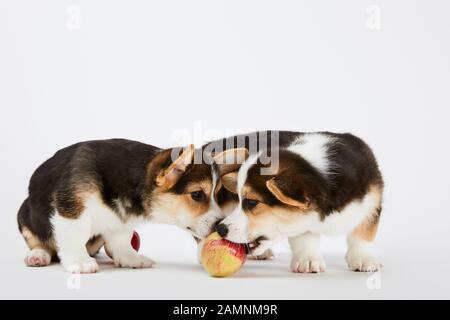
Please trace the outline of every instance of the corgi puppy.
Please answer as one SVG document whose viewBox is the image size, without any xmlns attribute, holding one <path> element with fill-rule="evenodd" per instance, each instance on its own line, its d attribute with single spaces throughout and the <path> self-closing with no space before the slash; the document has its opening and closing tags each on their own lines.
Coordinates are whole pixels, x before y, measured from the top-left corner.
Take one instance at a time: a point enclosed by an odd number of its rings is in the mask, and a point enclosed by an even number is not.
<svg viewBox="0 0 450 320">
<path fill-rule="evenodd" d="M 225 174 L 221 177 L 221 182 L 226 189 L 237 194 L 239 198 L 239 204 L 228 216 L 217 225 L 216 229 L 221 236 L 233 242 L 248 244 L 250 254 L 259 255 L 282 238 L 288 238 L 292 251 L 291 268 L 293 272 L 308 273 L 324 272 L 326 267 L 320 251 L 320 235 L 346 234 L 348 247 L 346 257 L 347 264 L 351 270 L 368 272 L 378 271 L 381 267 L 373 254 L 373 246 L 381 213 L 383 186 L 383 180 L 374 155 L 368 145 L 355 135 L 325 132 L 303 133 L 284 132 L 279 145 L 272 144 L 268 151 L 277 162 L 276 167 L 263 160 L 261 151 L 249 154 L 239 150 L 246 159 L 239 169 Z"/>
<path fill-rule="evenodd" d="M 31 178 L 29 186 L 29 196 L 23 203 L 18 213 L 18 222 L 19 228 L 30 250 L 24 262 L 29 266 L 46 266 L 53 260 L 59 260 L 67 271 L 73 273 L 95 273 L 99 268 L 96 261 L 92 256 L 104 245 L 118 267 L 141 268 L 151 267 L 154 262 L 150 259 L 135 252 L 130 245 L 133 227 L 142 222 L 159 222 L 173 224 L 191 232 L 196 238 L 203 238 L 212 232 L 215 222 L 221 218 L 221 210 L 215 200 L 210 201 L 214 189 L 220 200 L 220 204 L 226 206 L 229 200 L 225 191 L 215 187 L 216 178 L 212 161 L 193 164 L 194 154 L 199 151 L 191 145 L 184 149 L 180 148 L 162 149 L 138 142 L 120 139 L 83 142 L 70 146 L 59 151 L 37 169 Z"/>
</svg>

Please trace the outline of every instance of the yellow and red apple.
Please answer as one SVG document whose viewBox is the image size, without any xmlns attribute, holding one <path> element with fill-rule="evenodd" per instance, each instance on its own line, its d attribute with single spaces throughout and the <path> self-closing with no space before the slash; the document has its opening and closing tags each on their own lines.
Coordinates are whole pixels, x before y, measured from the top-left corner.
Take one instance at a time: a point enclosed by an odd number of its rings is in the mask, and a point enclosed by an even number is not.
<svg viewBox="0 0 450 320">
<path fill-rule="evenodd" d="M 243 265 L 246 259 L 246 249 L 245 244 L 237 244 L 222 238 L 216 231 L 206 238 L 201 253 L 201 261 L 204 268 L 212 277 L 227 277 L 237 272 Z"/>
</svg>

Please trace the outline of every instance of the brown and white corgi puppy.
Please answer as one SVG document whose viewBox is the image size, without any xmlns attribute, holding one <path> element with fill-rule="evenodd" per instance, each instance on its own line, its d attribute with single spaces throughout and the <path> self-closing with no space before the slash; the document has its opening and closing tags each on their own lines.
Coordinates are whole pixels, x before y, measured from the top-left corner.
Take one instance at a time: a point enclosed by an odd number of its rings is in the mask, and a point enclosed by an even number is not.
<svg viewBox="0 0 450 320">
<path fill-rule="evenodd" d="M 92 257 L 104 244 L 117 266 L 135 268 L 152 267 L 152 260 L 135 252 L 130 245 L 133 227 L 137 224 L 148 221 L 173 224 L 191 232 L 196 238 L 202 238 L 210 234 L 216 222 L 222 217 L 219 205 L 226 207 L 229 201 L 236 202 L 236 198 L 223 188 L 218 188 L 214 185 L 218 180 L 212 160 L 208 162 L 202 161 L 194 164 L 194 155 L 201 151 L 191 146 L 184 148 L 162 149 L 138 142 L 120 139 L 83 142 L 70 146 L 59 151 L 37 169 L 30 180 L 28 197 L 23 203 L 18 214 L 18 222 L 19 228 L 30 249 L 25 261 L 28 266 L 46 266 L 53 260 L 59 259 L 66 270 L 73 273 L 92 273 L 98 270 L 97 261 Z M 214 189 L 216 197 L 212 197 Z"/>
<path fill-rule="evenodd" d="M 266 162 L 261 161 L 261 152 L 251 154 L 237 172 L 231 172 L 222 176 L 222 184 L 229 190 L 237 193 L 239 197 L 239 205 L 216 228 L 220 235 L 231 241 L 239 243 L 247 243 L 252 254 L 258 255 L 278 241 L 287 237 L 293 252 L 291 266 L 293 272 L 325 272 L 325 263 L 320 252 L 320 234 L 347 234 L 348 247 L 346 260 L 350 269 L 358 271 L 376 271 L 382 267 L 373 256 L 373 247 L 381 212 L 383 180 L 373 153 L 366 143 L 351 134 L 341 134 L 325 132 L 316 133 L 290 133 L 285 145 L 277 147 L 273 145 L 270 149 L 271 156 L 278 161 L 277 166 L 271 166 Z"/>
</svg>

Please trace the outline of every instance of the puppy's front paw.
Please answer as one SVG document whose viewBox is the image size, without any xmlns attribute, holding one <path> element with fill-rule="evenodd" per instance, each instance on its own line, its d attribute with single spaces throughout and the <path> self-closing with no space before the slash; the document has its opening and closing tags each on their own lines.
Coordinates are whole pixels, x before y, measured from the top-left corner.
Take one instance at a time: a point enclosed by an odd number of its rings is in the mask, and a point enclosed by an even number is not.
<svg viewBox="0 0 450 320">
<path fill-rule="evenodd" d="M 304 256 L 306 257 L 301 257 L 292 259 L 291 266 L 291 270 L 296 273 L 314 273 L 325 272 L 326 268 L 325 262 L 322 257 L 318 256 L 318 257 L 314 256 L 312 257 Z"/>
<path fill-rule="evenodd" d="M 142 255 L 136 254 L 127 254 L 125 255 L 117 257 L 119 258 L 114 258 L 114 264 L 119 267 L 130 268 L 150 268 L 156 263 L 152 260 Z"/>
<path fill-rule="evenodd" d="M 51 261 L 51 257 L 48 252 L 44 250 L 39 248 L 35 248 L 35 249 L 30 250 L 25 259 L 25 264 L 30 267 L 40 267 L 49 265 Z"/>
<path fill-rule="evenodd" d="M 274 255 L 273 251 L 271 249 L 267 249 L 265 252 L 260 255 L 249 255 L 248 258 L 252 260 L 273 260 L 275 256 Z"/>
<path fill-rule="evenodd" d="M 348 254 L 347 253 L 346 260 L 349 268 L 354 271 L 365 272 L 373 272 L 380 271 L 382 268 L 382 264 L 377 262 L 376 261 L 372 256 L 361 256 L 355 255 L 355 256 Z"/>
<path fill-rule="evenodd" d="M 75 261 L 62 261 L 62 263 L 65 268 L 67 272 L 77 274 L 84 274 L 95 273 L 99 270 L 99 266 L 94 258 L 88 257 L 90 258 L 86 258 Z"/>
</svg>

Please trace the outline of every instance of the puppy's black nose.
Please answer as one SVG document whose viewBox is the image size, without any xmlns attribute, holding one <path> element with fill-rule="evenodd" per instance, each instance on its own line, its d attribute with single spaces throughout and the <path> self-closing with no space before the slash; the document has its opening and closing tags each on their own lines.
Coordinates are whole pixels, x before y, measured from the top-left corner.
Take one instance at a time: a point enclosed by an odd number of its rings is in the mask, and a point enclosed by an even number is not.
<svg viewBox="0 0 450 320">
<path fill-rule="evenodd" d="M 228 232 L 228 228 L 225 224 L 221 223 L 216 226 L 216 230 L 219 234 L 221 237 L 225 237 L 226 236 Z"/>
<path fill-rule="evenodd" d="M 213 230 L 216 230 L 217 226 L 224 220 L 222 219 L 218 220 L 214 223 L 213 228 Z"/>
</svg>

